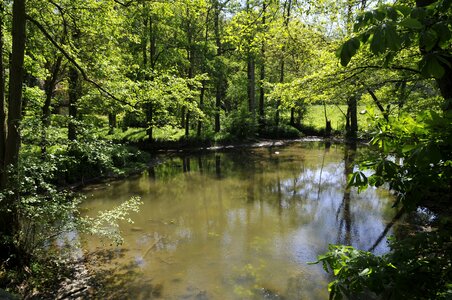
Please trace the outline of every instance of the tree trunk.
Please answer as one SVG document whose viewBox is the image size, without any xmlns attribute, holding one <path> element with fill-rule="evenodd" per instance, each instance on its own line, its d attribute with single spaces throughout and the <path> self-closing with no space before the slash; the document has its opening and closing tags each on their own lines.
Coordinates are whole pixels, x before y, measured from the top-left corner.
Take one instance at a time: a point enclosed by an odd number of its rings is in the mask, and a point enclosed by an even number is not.
<svg viewBox="0 0 452 300">
<path fill-rule="evenodd" d="M 281 101 L 282 100 L 278 99 L 276 105 L 275 122 L 275 126 L 278 127 L 279 127 L 280 117 L 280 109 Z M 281 58 L 280 67 L 280 78 L 279 82 L 282 83 L 284 82 L 285 66 L 284 58 Z"/>
<path fill-rule="evenodd" d="M 259 106 L 259 123 L 261 127 L 263 126 L 265 118 L 265 97 L 264 82 L 266 73 L 265 72 L 265 42 L 263 39 L 261 49 L 261 60 L 260 81 Z M 264 0 L 262 4 L 262 24 L 265 29 L 266 21 L 266 11 L 267 5 L 265 0 Z"/>
<path fill-rule="evenodd" d="M 205 87 L 205 81 L 202 81 L 202 85 L 200 93 L 200 108 L 202 111 L 204 107 L 204 103 Z M 199 117 L 197 129 L 197 136 L 200 137 L 202 132 L 202 121 Z"/>
<path fill-rule="evenodd" d="M 283 10 L 284 24 L 285 30 L 288 30 L 290 20 L 292 5 L 292 0 L 289 0 L 285 2 Z M 283 45 L 280 63 L 280 78 L 279 82 L 284 84 L 285 70 L 285 62 L 284 55 L 286 47 L 286 45 Z M 278 99 L 276 105 L 275 124 L 277 128 L 279 126 L 280 118 L 280 109 L 281 101 L 282 100 Z"/>
<path fill-rule="evenodd" d="M 254 56 L 251 52 L 251 49 L 248 49 L 247 58 L 247 79 L 248 87 L 247 85 L 248 105 L 248 109 L 254 120 L 255 114 L 255 60 Z M 250 1 L 248 0 L 246 2 L 246 10 L 249 14 L 250 10 Z M 251 41 L 248 41 L 248 44 L 251 44 Z"/>
<path fill-rule="evenodd" d="M 18 251 L 17 247 L 13 244 L 13 239 L 19 228 L 18 211 L 17 205 L 19 200 L 19 184 L 15 182 L 19 157 L 20 145 L 21 141 L 19 127 L 21 119 L 22 97 L 22 93 L 24 73 L 24 58 L 26 34 L 26 21 L 25 0 L 14 0 L 13 5 L 12 32 L 12 51 L 10 67 L 9 93 L 8 102 L 8 118 L 7 122 L 8 126 L 5 147 L 4 165 L 12 168 L 6 173 L 4 173 L 0 187 L 2 189 L 8 187 L 13 193 L 8 195 L 2 199 L 0 209 L 0 235 L 2 238 L 0 245 L 0 258 L 7 258 L 13 253 Z"/>
<path fill-rule="evenodd" d="M 152 71 L 155 67 L 157 59 L 156 54 L 156 37 L 154 20 L 151 13 L 151 15 L 149 18 L 149 31 L 150 47 L 149 58 Z"/>
<path fill-rule="evenodd" d="M 440 89 L 441 94 L 445 101 L 445 103 L 444 108 L 443 106 L 444 111 L 451 111 L 452 109 L 452 60 L 450 57 L 446 58 L 449 64 L 449 65 L 442 63 L 442 67 L 444 68 L 445 72 L 445 73 L 442 78 L 436 80 Z"/>
<path fill-rule="evenodd" d="M 185 117 L 185 136 L 187 137 L 189 136 L 190 128 L 190 113 L 188 110 Z"/>
<path fill-rule="evenodd" d="M 248 101 L 249 111 L 252 115 L 254 119 L 255 113 L 255 61 L 254 57 L 250 52 L 248 55 L 247 73 L 248 75 Z"/>
<path fill-rule="evenodd" d="M 13 46 L 11 58 L 9 88 L 8 115 L 7 136 L 5 150 L 5 158 L 4 162 L 6 166 L 11 165 L 14 167 L 17 166 L 20 144 L 21 141 L 19 128 L 22 115 L 22 95 L 24 72 L 24 55 L 26 34 L 25 29 L 25 22 L 26 18 L 25 13 L 25 0 L 15 0 L 13 4 L 13 21 L 12 34 Z"/>
<path fill-rule="evenodd" d="M 151 102 L 146 105 L 146 109 L 147 127 L 147 132 L 148 140 L 151 144 L 153 141 L 153 120 L 154 108 Z"/>
<path fill-rule="evenodd" d="M 0 190 L 2 186 L 1 183 L 3 179 L 5 169 L 4 160 L 6 141 L 7 134 L 6 127 L 6 118 L 5 87 L 5 69 L 3 63 L 4 39 L 3 29 L 4 19 L 4 7 L 3 0 L 1 0 L 0 3 Z"/>
<path fill-rule="evenodd" d="M 346 132 L 346 137 L 352 139 L 356 139 L 357 135 L 358 128 L 357 117 L 357 97 L 358 96 L 354 95 L 348 99 L 347 117 Z"/>
<path fill-rule="evenodd" d="M 68 128 L 68 138 L 71 142 L 77 139 L 77 127 L 76 123 L 78 111 L 77 104 L 80 93 L 79 94 L 80 88 L 79 75 L 78 71 L 75 67 L 71 67 L 69 71 L 69 119 L 70 117 Z"/>
<path fill-rule="evenodd" d="M 51 68 L 51 76 L 47 78 L 44 83 L 44 87 L 46 98 L 44 104 L 42 108 L 42 127 L 41 150 L 41 154 L 45 154 L 47 149 L 46 150 L 47 142 L 47 137 L 46 133 L 47 129 L 50 125 L 51 109 L 51 103 L 53 96 L 58 76 L 61 66 L 62 60 L 62 56 L 58 56 L 55 62 Z"/>
<path fill-rule="evenodd" d="M 148 17 L 144 15 L 143 18 L 143 33 L 141 43 L 143 59 L 143 68 L 146 68 L 148 63 L 147 60 L 147 46 L 148 36 L 147 38 L 148 32 L 148 28 L 147 30 L 148 24 Z M 145 14 L 145 4 L 143 1 L 143 10 L 144 10 L 143 14 Z"/>
<path fill-rule="evenodd" d="M 114 133 L 114 129 L 117 127 L 117 123 L 116 114 L 114 113 L 108 113 L 109 129 L 109 130 L 108 134 L 112 134 Z"/>
<path fill-rule="evenodd" d="M 215 92 L 215 132 L 217 133 L 221 130 L 220 114 L 221 108 L 221 104 L 224 94 L 224 79 L 222 65 L 216 68 L 217 75 L 215 87 L 216 91 Z M 220 34 L 220 26 L 219 22 L 220 16 L 220 5 L 218 0 L 215 0 L 214 23 L 215 40 L 216 42 L 217 50 L 216 55 L 218 59 L 222 54 L 222 46 Z"/>
</svg>

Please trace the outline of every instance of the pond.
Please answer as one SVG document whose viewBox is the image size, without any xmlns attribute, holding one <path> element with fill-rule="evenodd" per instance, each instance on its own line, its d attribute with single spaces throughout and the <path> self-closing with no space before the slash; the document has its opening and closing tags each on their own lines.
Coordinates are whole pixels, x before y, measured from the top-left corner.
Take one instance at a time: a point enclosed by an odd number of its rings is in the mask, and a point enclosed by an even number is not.
<svg viewBox="0 0 452 300">
<path fill-rule="evenodd" d="M 118 247 L 106 245 L 94 237 L 84 237 L 83 246 L 86 253 L 96 253 L 98 264 L 93 267 L 104 271 L 98 279 L 108 289 L 98 292 L 108 298 L 148 299 L 152 298 L 173 299 L 328 299 L 327 285 L 328 276 L 319 265 L 308 265 L 332 243 L 348 244 L 366 250 L 372 246 L 394 215 L 391 193 L 382 189 L 369 189 L 361 193 L 346 188 L 346 176 L 353 171 L 355 161 L 366 148 L 359 148 L 356 152 L 342 145 L 319 142 L 299 142 L 280 147 L 254 148 L 178 156 L 174 154 L 141 175 L 121 181 L 90 187 L 83 192 L 88 196 L 83 206 L 90 216 L 98 211 L 110 209 L 133 196 L 140 196 L 144 203 L 139 213 L 131 214 L 134 224 L 121 224 L 124 244 Z M 388 251 L 385 239 L 375 249 L 376 254 Z"/>
</svg>

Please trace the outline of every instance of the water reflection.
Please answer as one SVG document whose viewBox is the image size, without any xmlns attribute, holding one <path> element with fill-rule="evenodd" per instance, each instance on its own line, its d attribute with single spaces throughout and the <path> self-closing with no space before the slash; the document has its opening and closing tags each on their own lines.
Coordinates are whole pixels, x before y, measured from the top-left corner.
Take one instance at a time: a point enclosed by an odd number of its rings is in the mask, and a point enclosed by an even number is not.
<svg viewBox="0 0 452 300">
<path fill-rule="evenodd" d="M 107 187 L 94 187 L 86 191 L 90 199 L 83 205 L 92 213 L 110 208 L 133 195 L 140 195 L 145 203 L 139 215 L 134 215 L 135 224 L 122 226 L 125 240 L 124 255 L 111 260 L 112 265 L 121 266 L 133 264 L 141 279 L 158 286 L 161 297 L 167 299 L 281 299 L 327 299 L 326 276 L 319 266 L 306 265 L 327 249 L 329 243 L 346 243 L 365 250 L 372 245 L 392 216 L 389 209 L 391 201 L 387 191 L 370 189 L 360 194 L 346 187 L 346 177 L 353 171 L 355 158 L 359 155 L 359 149 L 344 149 L 342 145 L 310 142 L 277 148 L 245 149 L 229 152 L 171 158 L 141 176 L 112 184 Z M 85 240 L 85 249 L 94 251 L 105 248 L 97 240 L 90 238 Z M 131 277 L 130 290 L 127 284 L 121 287 L 133 296 L 137 282 Z M 385 243 L 380 243 L 375 251 L 380 253 L 387 250 Z"/>
</svg>

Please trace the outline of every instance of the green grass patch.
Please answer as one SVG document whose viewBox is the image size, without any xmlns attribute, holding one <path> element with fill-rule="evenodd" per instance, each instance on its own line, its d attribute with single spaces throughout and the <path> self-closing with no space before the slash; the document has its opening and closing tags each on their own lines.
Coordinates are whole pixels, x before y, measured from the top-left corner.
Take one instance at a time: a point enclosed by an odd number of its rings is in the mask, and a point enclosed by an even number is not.
<svg viewBox="0 0 452 300">
<path fill-rule="evenodd" d="M 312 105 L 307 107 L 307 111 L 306 114 L 302 120 L 302 125 L 309 127 L 312 127 L 318 130 L 325 128 L 325 120 L 324 105 Z M 346 114 L 347 110 L 347 105 L 327 105 L 326 107 L 328 120 L 331 120 L 332 129 L 336 131 L 341 131 L 345 130 L 345 124 L 346 122 L 344 114 Z M 367 108 L 364 106 L 358 106 L 358 126 L 360 131 L 364 128 L 367 128 L 367 116 L 359 113 Z"/>
</svg>

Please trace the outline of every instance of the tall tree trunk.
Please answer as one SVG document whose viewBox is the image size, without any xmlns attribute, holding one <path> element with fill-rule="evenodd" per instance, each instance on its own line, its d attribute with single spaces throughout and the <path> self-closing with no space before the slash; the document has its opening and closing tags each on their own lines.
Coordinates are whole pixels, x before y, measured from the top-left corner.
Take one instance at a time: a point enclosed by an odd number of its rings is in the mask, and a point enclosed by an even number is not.
<svg viewBox="0 0 452 300">
<path fill-rule="evenodd" d="M 110 113 L 112 112 L 108 113 L 109 129 L 108 135 L 109 134 L 113 134 L 114 132 L 114 130 L 117 126 L 117 118 L 116 113 Z"/>
<path fill-rule="evenodd" d="M 147 133 L 148 140 L 151 144 L 153 141 L 153 122 L 154 108 L 152 104 L 153 103 L 147 103 L 146 108 L 146 113 L 147 129 L 146 131 Z"/>
<path fill-rule="evenodd" d="M 259 122 L 260 126 L 263 126 L 265 118 L 265 97 L 264 82 L 266 73 L 265 72 L 265 63 L 266 65 L 265 56 L 265 40 L 262 41 L 261 50 L 261 60 L 260 81 L 259 102 Z M 266 12 L 267 4 L 265 0 L 264 0 L 262 4 L 262 24 L 265 29 L 266 23 Z"/>
<path fill-rule="evenodd" d="M 275 123 L 276 127 L 278 127 L 280 122 L 280 109 L 281 101 L 279 98 L 276 103 Z M 280 77 L 279 82 L 282 83 L 284 82 L 285 68 L 285 62 L 283 57 L 281 58 L 280 67 Z M 286 47 L 282 47 L 284 48 Z M 283 50 L 284 53 L 284 49 Z"/>
<path fill-rule="evenodd" d="M 19 153 L 21 140 L 19 128 L 21 118 L 23 78 L 24 78 L 24 60 L 26 33 L 26 19 L 25 0 L 14 0 L 13 5 L 12 32 L 12 51 L 10 67 L 9 93 L 8 102 L 7 136 L 5 146 L 4 165 L 12 168 L 5 173 L 0 184 L 0 188 L 10 187 L 14 194 L 8 194 L 0 203 L 0 235 L 2 239 L 0 246 L 0 257 L 4 258 L 9 257 L 10 254 L 17 251 L 17 247 L 13 243 L 13 239 L 19 228 L 18 211 L 17 205 L 19 200 L 19 184 L 15 184 L 16 175 L 19 158 Z"/>
<path fill-rule="evenodd" d="M 255 112 L 255 61 L 254 57 L 255 56 L 250 53 L 248 55 L 247 73 L 248 75 L 248 103 L 249 111 L 252 115 L 254 120 Z"/>
<path fill-rule="evenodd" d="M 146 68 L 148 63 L 147 59 L 147 55 L 148 29 L 148 18 L 145 11 L 146 10 L 144 1 L 143 4 L 143 15 L 144 13 L 143 20 L 143 30 L 141 43 L 143 60 L 143 66 L 144 70 Z"/>
<path fill-rule="evenodd" d="M 77 139 L 77 124 L 78 113 L 77 104 L 80 94 L 80 83 L 78 70 L 72 66 L 69 71 L 69 119 L 70 117 L 68 128 L 68 140 L 73 141 Z"/>
<path fill-rule="evenodd" d="M 284 22 L 284 26 L 286 31 L 288 30 L 291 14 L 292 4 L 292 0 L 288 0 L 284 3 L 283 12 Z M 285 70 L 285 61 L 284 54 L 286 47 L 284 43 L 282 50 L 282 52 L 280 62 L 280 78 L 279 82 L 284 84 Z M 281 101 L 282 100 L 278 99 L 276 105 L 275 124 L 278 128 L 279 125 L 280 119 L 280 109 Z"/>
<path fill-rule="evenodd" d="M 224 94 L 224 89 L 225 85 L 222 65 L 220 65 L 216 68 L 217 76 L 215 86 L 215 132 L 219 132 L 221 128 L 220 116 L 221 106 L 222 101 Z M 222 61 L 218 59 L 223 53 L 222 45 L 221 41 L 220 32 L 220 14 L 221 10 L 219 0 L 214 0 L 214 8 L 215 6 L 214 15 L 214 26 L 215 40 L 217 48 L 216 54 L 219 64 Z"/>
<path fill-rule="evenodd" d="M 149 17 L 149 32 L 150 48 L 149 55 L 150 65 L 152 69 L 152 71 L 155 67 L 157 59 L 156 53 L 157 49 L 156 42 L 156 38 L 157 36 L 155 30 L 155 21 L 151 13 Z"/>
<path fill-rule="evenodd" d="M 6 114 L 5 91 L 5 70 L 3 62 L 4 40 L 3 28 L 4 20 L 4 5 L 3 0 L 0 0 L 0 188 L 1 190 L 4 174 L 5 168 L 4 160 L 6 141 L 7 134 L 6 127 Z"/>
<path fill-rule="evenodd" d="M 295 108 L 293 107 L 291 107 L 290 114 L 290 122 L 289 122 L 291 126 L 294 126 L 295 124 Z"/>
<path fill-rule="evenodd" d="M 353 95 L 348 99 L 347 104 L 348 105 L 347 112 L 347 116 L 346 133 L 346 137 L 352 139 L 356 139 L 357 135 L 358 128 L 357 115 L 357 96 Z"/>
<path fill-rule="evenodd" d="M 187 17 L 187 25 L 186 30 L 188 46 L 187 51 L 187 58 L 189 62 L 188 71 L 188 78 L 190 79 L 194 78 L 194 69 L 195 59 L 194 55 L 195 51 L 194 52 L 193 37 L 193 30 L 191 26 L 190 13 L 190 12 L 188 5 L 186 9 Z M 188 108 L 185 115 L 185 136 L 187 137 L 189 136 L 190 128 L 190 111 Z M 194 87 L 190 87 L 191 90 Z"/>
<path fill-rule="evenodd" d="M 9 91 L 7 131 L 7 136 L 5 150 L 5 160 L 4 162 L 6 166 L 11 165 L 14 167 L 17 165 L 21 140 L 19 128 L 22 115 L 22 89 L 24 74 L 24 55 L 26 34 L 25 31 L 25 0 L 15 0 L 13 4 L 13 23 L 12 32 L 13 46 L 11 58 L 10 69 Z"/>
<path fill-rule="evenodd" d="M 200 93 L 200 109 L 203 110 L 204 108 L 204 102 L 205 88 L 205 84 L 206 84 L 204 80 L 202 81 L 202 85 Z M 197 132 L 197 136 L 200 137 L 202 132 L 202 121 L 200 118 L 198 121 Z"/>
<path fill-rule="evenodd" d="M 46 96 L 44 104 L 42 108 L 42 120 L 41 118 L 42 126 L 41 149 L 41 154 L 45 154 L 47 149 L 46 150 L 47 142 L 47 136 L 46 131 L 50 125 L 51 109 L 51 103 L 53 96 L 56 84 L 61 67 L 62 59 L 61 55 L 57 57 L 55 63 L 51 67 L 51 76 L 46 78 L 44 84 L 44 88 Z"/>
<path fill-rule="evenodd" d="M 252 114 L 253 120 L 255 116 L 255 59 L 254 55 L 251 51 L 251 49 L 248 49 L 247 56 L 247 82 L 248 108 L 249 112 Z M 246 2 L 246 10 L 248 14 L 250 11 L 250 1 L 248 0 Z M 248 44 L 251 44 L 251 41 L 248 41 Z"/>
</svg>

